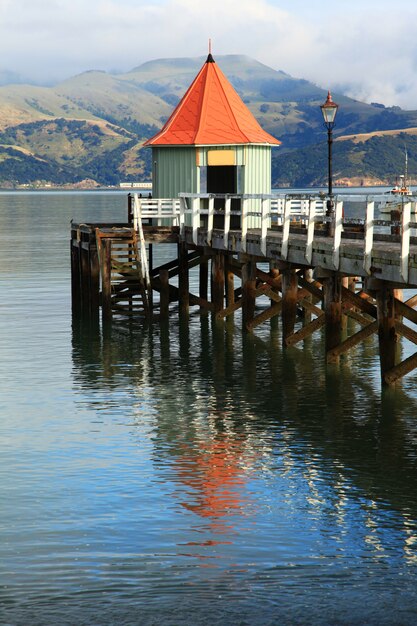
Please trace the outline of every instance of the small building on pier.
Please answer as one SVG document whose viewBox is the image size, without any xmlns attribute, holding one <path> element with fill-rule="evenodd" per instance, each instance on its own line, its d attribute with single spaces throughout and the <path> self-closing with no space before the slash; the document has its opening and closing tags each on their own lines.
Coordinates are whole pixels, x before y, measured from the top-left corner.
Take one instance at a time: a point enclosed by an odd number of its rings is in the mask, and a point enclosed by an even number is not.
<svg viewBox="0 0 417 626">
<path fill-rule="evenodd" d="M 271 147 L 280 144 L 279 140 L 263 130 L 251 112 L 232 86 L 212 57 L 211 52 L 196 77 L 162 129 L 144 145 L 152 147 L 153 177 L 153 197 L 158 198 L 176 198 L 179 193 L 214 194 L 271 194 Z M 236 199 L 234 209 L 238 208 Z"/>
</svg>

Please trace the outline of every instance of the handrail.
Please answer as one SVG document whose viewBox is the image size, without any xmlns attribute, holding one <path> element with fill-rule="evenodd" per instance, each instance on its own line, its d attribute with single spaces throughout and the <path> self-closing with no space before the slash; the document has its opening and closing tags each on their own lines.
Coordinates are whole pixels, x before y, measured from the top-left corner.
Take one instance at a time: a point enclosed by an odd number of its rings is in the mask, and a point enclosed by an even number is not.
<svg viewBox="0 0 417 626">
<path fill-rule="evenodd" d="M 134 206 L 139 206 L 140 220 L 169 220 L 172 224 L 180 227 L 180 235 L 184 236 L 186 224 L 191 226 L 193 243 L 198 244 L 199 228 L 203 218 L 208 242 L 211 246 L 214 229 L 223 231 L 223 246 L 228 249 L 233 216 L 240 215 L 240 236 L 242 253 L 247 251 L 248 232 L 254 229 L 260 231 L 260 252 L 266 257 L 268 234 L 272 226 L 279 226 L 282 232 L 280 256 L 284 261 L 288 258 L 292 227 L 294 223 L 305 228 L 306 240 L 305 255 L 306 263 L 311 263 L 315 237 L 329 238 L 325 226 L 331 219 L 335 221 L 332 237 L 332 269 L 340 270 L 340 251 L 343 230 L 358 225 L 363 233 L 363 268 L 366 274 L 371 275 L 374 244 L 384 228 L 394 236 L 392 240 L 400 241 L 400 275 L 403 281 L 407 282 L 409 274 L 410 239 L 412 230 L 417 230 L 416 212 L 417 208 L 417 195 L 400 198 L 390 197 L 386 194 L 338 194 L 333 198 L 334 212 L 332 218 L 326 214 L 327 199 L 323 194 L 291 193 L 265 194 L 214 194 L 180 193 L 177 199 L 158 199 L 140 198 L 135 194 Z M 344 217 L 344 208 L 348 203 L 353 206 L 358 203 L 362 204 L 363 217 Z M 376 211 L 389 213 L 388 219 L 376 218 Z M 215 218 L 219 215 L 223 216 L 220 227 Z M 240 200 L 239 210 L 234 206 L 233 201 Z M 324 225 L 321 229 L 315 227 L 320 224 Z"/>
</svg>

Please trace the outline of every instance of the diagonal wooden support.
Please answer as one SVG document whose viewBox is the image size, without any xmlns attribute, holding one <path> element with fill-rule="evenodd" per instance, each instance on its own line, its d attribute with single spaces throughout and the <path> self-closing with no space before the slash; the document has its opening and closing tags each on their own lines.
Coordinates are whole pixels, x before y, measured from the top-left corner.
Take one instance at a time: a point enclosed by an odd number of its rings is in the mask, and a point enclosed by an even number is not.
<svg viewBox="0 0 417 626">
<path fill-rule="evenodd" d="M 307 325 L 301 329 L 286 338 L 285 343 L 286 347 L 292 346 L 310 336 L 314 332 L 322 327 L 325 323 L 325 315 L 324 314 L 316 318 Z"/>
<path fill-rule="evenodd" d="M 251 331 L 262 323 L 269 320 L 280 313 L 281 313 L 282 309 L 282 301 L 278 302 L 274 302 L 272 306 L 265 310 L 250 321 L 247 325 L 247 330 Z"/>
<path fill-rule="evenodd" d="M 345 302 L 348 302 L 359 309 L 363 312 L 366 313 L 375 319 L 377 318 L 377 307 L 370 302 L 368 294 L 357 294 L 350 290 L 342 286 L 342 297 Z"/>
<path fill-rule="evenodd" d="M 383 381 L 386 385 L 392 385 L 396 383 L 399 379 L 403 377 L 417 367 L 417 352 L 400 363 L 396 365 L 384 373 L 382 377 Z"/>
<path fill-rule="evenodd" d="M 358 344 L 366 339 L 371 335 L 378 331 L 378 322 L 374 321 L 353 335 L 349 337 L 340 344 L 329 351 L 329 354 L 332 359 L 334 359 L 340 356 L 345 353 Z"/>
<path fill-rule="evenodd" d="M 216 316 L 215 314 L 216 319 L 221 319 L 226 317 L 230 315 L 242 307 L 243 302 L 243 298 L 238 299 L 240 300 L 235 300 L 235 302 L 227 307 L 221 310 L 216 312 Z"/>
</svg>

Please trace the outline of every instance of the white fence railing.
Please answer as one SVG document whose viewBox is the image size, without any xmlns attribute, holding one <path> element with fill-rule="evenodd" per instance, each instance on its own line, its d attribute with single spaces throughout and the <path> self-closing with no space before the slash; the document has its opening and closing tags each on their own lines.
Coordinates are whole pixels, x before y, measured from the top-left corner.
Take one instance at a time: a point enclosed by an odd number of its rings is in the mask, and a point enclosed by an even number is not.
<svg viewBox="0 0 417 626">
<path fill-rule="evenodd" d="M 312 262 L 314 238 L 326 236 L 325 230 L 317 231 L 315 224 L 334 222 L 332 233 L 332 263 L 334 269 L 339 270 L 342 233 L 344 226 L 355 225 L 363 228 L 363 268 L 367 274 L 371 274 L 372 255 L 377 233 L 398 233 L 400 237 L 400 273 L 402 281 L 407 282 L 409 271 L 410 238 L 412 230 L 417 230 L 417 197 L 413 196 L 393 200 L 385 194 L 366 195 L 352 194 L 337 195 L 334 199 L 334 212 L 331 218 L 326 215 L 327 198 L 320 195 L 308 194 L 238 195 L 181 193 L 177 199 L 143 199 L 134 194 L 133 210 L 134 222 L 136 229 L 142 220 L 151 220 L 160 226 L 163 220 L 180 227 L 182 236 L 186 226 L 191 227 L 193 242 L 198 244 L 198 229 L 203 225 L 207 233 L 207 241 L 211 243 L 214 229 L 221 230 L 223 234 L 224 248 L 228 248 L 233 216 L 239 216 L 239 227 L 242 251 L 246 252 L 248 229 L 260 230 L 260 245 L 262 254 L 266 255 L 268 234 L 272 226 L 282 227 L 281 256 L 284 261 L 288 258 L 290 239 L 290 227 L 294 222 L 305 227 L 306 242 L 305 257 L 307 265 Z M 359 208 L 359 216 L 349 218 L 343 214 L 347 205 L 357 213 Z M 396 222 L 392 220 L 390 210 L 397 210 L 399 217 Z M 377 212 L 386 213 L 387 219 L 376 219 Z M 222 216 L 221 222 L 216 223 L 215 216 Z"/>
</svg>

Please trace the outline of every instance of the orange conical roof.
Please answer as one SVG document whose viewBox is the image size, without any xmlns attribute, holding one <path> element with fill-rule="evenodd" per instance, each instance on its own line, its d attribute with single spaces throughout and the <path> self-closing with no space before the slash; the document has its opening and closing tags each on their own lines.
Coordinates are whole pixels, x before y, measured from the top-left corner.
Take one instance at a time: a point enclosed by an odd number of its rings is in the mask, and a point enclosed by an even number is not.
<svg viewBox="0 0 417 626">
<path fill-rule="evenodd" d="M 148 146 L 169 145 L 225 145 L 242 144 L 280 144 L 281 142 L 263 130 L 255 118 L 215 62 L 210 53 L 206 61 L 180 102 L 162 129 L 144 144 Z"/>
</svg>

